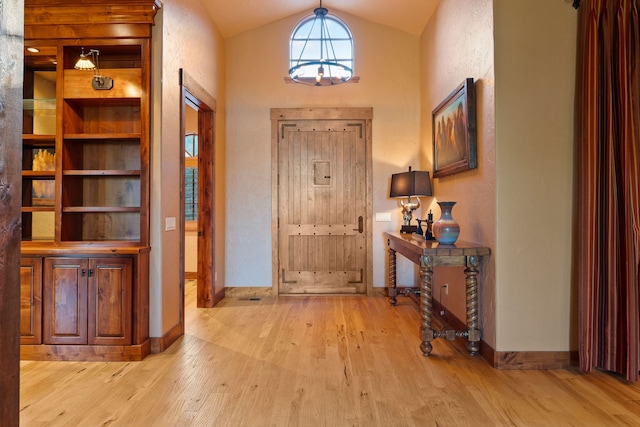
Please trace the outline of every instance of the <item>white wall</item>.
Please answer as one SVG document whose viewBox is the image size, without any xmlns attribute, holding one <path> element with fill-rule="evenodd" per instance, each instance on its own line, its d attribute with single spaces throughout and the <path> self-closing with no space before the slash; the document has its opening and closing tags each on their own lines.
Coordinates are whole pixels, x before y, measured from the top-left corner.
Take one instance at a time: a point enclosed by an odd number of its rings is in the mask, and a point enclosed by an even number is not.
<svg viewBox="0 0 640 427">
<path fill-rule="evenodd" d="M 374 222 L 373 239 L 373 286 L 385 286 L 386 245 L 382 236 L 383 231 L 399 229 L 402 218 L 396 201 L 388 198 L 388 182 L 392 173 L 405 171 L 408 165 L 418 166 L 419 160 L 420 130 L 419 77 L 419 38 L 407 33 L 369 22 L 336 10 L 328 10 L 346 22 L 353 34 L 355 50 L 355 72 L 361 82 L 344 84 L 333 87 L 312 87 L 284 82 L 288 67 L 288 43 L 291 32 L 300 19 L 312 13 L 311 6 L 308 12 L 281 20 L 226 40 L 227 152 L 227 219 L 228 223 L 226 270 L 228 287 L 271 287 L 272 270 L 271 236 L 271 136 L 270 109 L 294 107 L 373 107 L 373 212 L 392 212 L 393 222 Z M 412 268 L 407 273 L 412 281 Z"/>
</svg>

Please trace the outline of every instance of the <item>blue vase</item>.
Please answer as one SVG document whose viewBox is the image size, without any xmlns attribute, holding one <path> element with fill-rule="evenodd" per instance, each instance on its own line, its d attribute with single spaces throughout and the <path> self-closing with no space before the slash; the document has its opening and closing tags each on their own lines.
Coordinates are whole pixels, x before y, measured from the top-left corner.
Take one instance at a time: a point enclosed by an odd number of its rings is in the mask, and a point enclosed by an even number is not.
<svg viewBox="0 0 640 427">
<path fill-rule="evenodd" d="M 433 233 L 437 241 L 442 244 L 453 244 L 457 239 L 460 232 L 460 228 L 457 222 L 452 217 L 451 211 L 456 202 L 437 202 L 441 209 L 441 217 L 433 225 Z"/>
</svg>

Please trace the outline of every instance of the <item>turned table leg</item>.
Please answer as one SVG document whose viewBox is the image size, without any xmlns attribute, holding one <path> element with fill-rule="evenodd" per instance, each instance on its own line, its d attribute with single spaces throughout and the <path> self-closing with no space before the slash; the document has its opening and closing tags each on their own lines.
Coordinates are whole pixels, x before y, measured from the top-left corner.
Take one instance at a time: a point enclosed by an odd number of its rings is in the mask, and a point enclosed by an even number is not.
<svg viewBox="0 0 640 427">
<path fill-rule="evenodd" d="M 396 279 L 396 252 L 393 248 L 389 248 L 388 253 L 388 265 L 389 269 L 388 276 L 388 280 L 389 288 L 388 286 L 389 303 L 393 306 L 395 306 L 397 301 L 396 298 L 397 294 Z"/>
<path fill-rule="evenodd" d="M 432 291 L 433 259 L 429 256 L 421 256 L 420 261 L 421 293 L 420 300 L 421 324 L 421 328 L 422 342 L 420 347 L 424 355 L 429 355 L 432 350 L 432 346 L 431 342 L 436 338 L 435 333 L 432 327 L 432 313 L 433 309 L 432 304 Z"/>
<path fill-rule="evenodd" d="M 465 270 L 466 280 L 466 320 L 468 331 L 468 336 L 467 349 L 471 355 L 479 354 L 480 338 L 478 306 L 478 272 L 479 257 L 475 256 L 468 256 L 468 265 Z"/>
</svg>

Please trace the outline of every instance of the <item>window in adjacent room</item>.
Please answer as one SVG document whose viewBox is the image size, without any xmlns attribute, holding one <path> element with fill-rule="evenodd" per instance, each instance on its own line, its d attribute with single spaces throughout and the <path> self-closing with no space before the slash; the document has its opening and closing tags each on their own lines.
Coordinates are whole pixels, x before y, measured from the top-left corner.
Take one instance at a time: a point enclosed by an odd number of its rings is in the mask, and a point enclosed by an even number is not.
<svg viewBox="0 0 640 427">
<path fill-rule="evenodd" d="M 185 217 L 185 221 L 197 221 L 198 217 L 198 135 L 194 133 L 189 133 L 185 135 Z"/>
</svg>

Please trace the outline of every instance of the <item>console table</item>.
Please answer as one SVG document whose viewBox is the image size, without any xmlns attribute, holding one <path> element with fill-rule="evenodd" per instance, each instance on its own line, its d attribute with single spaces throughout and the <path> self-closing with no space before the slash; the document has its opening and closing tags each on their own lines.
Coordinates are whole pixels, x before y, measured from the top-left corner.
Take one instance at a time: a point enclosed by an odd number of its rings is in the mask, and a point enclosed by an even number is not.
<svg viewBox="0 0 640 427">
<path fill-rule="evenodd" d="M 429 355 L 432 350 L 432 341 L 440 336 L 450 341 L 462 336 L 467 339 L 467 349 L 472 356 L 478 353 L 481 335 L 479 327 L 478 294 L 478 268 L 482 256 L 488 256 L 491 252 L 489 248 L 473 244 L 458 241 L 453 245 L 443 245 L 435 241 L 425 240 L 421 235 L 385 232 L 384 236 L 387 240 L 389 249 L 388 253 L 389 273 L 389 299 L 391 305 L 395 305 L 397 293 L 396 280 L 396 252 L 420 266 L 421 287 L 420 292 L 421 333 L 422 342 L 420 347 L 424 355 Z M 432 326 L 433 307 L 432 288 L 433 267 L 437 266 L 454 267 L 465 267 L 466 285 L 466 330 L 435 330 Z"/>
</svg>

